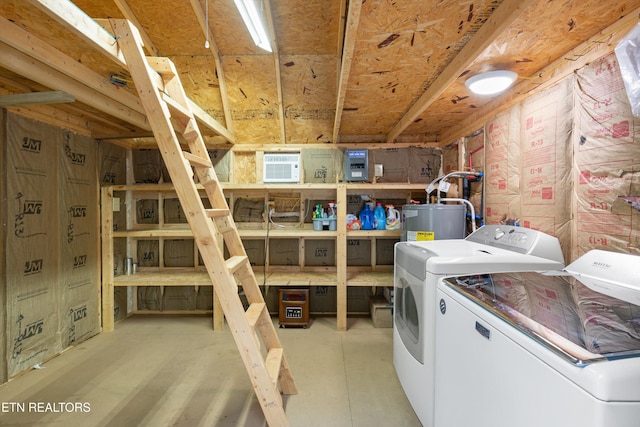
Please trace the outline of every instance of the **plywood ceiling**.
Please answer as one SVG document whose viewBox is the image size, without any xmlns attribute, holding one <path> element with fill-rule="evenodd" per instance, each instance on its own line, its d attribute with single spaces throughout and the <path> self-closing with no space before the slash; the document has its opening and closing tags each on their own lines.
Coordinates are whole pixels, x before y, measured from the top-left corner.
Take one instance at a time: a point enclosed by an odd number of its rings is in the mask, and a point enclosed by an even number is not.
<svg viewBox="0 0 640 427">
<path fill-rule="evenodd" d="M 111 34 L 109 19 L 129 19 L 142 31 L 148 55 L 169 57 L 176 65 L 189 98 L 201 109 L 199 113 L 210 143 L 259 144 L 317 144 L 421 143 L 444 146 L 469 133 L 497 112 L 542 87 L 548 86 L 595 56 L 607 53 L 638 20 L 640 0 L 605 1 L 493 0 L 462 1 L 458 0 L 256 0 L 271 27 L 275 52 L 269 53 L 254 47 L 232 0 L 7 0 L 0 1 L 0 96 L 60 89 L 76 96 L 76 102 L 68 104 L 22 105 L 7 108 L 99 138 L 137 143 L 148 142 L 151 135 L 124 62 L 117 57 L 117 42 Z M 508 93 L 492 98 L 473 96 L 463 84 L 472 75 L 499 67 L 516 71 L 521 79 Z"/>
</svg>

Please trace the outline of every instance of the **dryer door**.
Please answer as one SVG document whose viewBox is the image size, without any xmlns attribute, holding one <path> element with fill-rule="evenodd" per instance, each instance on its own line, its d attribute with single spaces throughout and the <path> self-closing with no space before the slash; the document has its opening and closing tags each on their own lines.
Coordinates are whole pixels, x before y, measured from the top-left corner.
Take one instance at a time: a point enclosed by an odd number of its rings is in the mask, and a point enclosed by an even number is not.
<svg viewBox="0 0 640 427">
<path fill-rule="evenodd" d="M 425 263 L 424 258 L 421 263 L 416 263 L 415 254 L 410 254 L 397 247 L 394 283 L 394 326 L 397 330 L 404 346 L 418 362 L 424 364 L 423 325 L 423 309 L 422 305 L 424 288 L 425 272 Z M 421 264 L 422 274 L 415 270 Z"/>
</svg>

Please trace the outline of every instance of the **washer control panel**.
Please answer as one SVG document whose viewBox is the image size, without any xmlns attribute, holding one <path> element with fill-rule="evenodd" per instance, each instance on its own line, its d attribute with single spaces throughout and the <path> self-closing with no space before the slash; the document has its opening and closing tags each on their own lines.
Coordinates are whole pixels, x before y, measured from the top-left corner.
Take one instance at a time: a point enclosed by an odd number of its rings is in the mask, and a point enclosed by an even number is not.
<svg viewBox="0 0 640 427">
<path fill-rule="evenodd" d="M 465 239 L 467 240 L 490 246 L 498 247 L 519 253 L 535 255 L 548 259 L 556 261 L 563 262 L 564 260 L 558 239 L 557 238 L 536 230 L 526 228 L 507 225 L 495 225 L 492 224 L 484 226 L 477 230 Z"/>
</svg>

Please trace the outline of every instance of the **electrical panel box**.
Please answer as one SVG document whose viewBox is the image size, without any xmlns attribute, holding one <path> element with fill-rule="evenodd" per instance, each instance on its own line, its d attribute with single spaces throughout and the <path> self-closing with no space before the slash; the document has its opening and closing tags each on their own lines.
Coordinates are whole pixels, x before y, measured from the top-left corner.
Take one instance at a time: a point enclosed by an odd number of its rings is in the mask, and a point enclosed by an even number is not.
<svg viewBox="0 0 640 427">
<path fill-rule="evenodd" d="M 355 150 L 346 150 L 344 158 L 345 160 L 345 181 L 368 181 L 368 149 L 357 149 Z"/>
</svg>

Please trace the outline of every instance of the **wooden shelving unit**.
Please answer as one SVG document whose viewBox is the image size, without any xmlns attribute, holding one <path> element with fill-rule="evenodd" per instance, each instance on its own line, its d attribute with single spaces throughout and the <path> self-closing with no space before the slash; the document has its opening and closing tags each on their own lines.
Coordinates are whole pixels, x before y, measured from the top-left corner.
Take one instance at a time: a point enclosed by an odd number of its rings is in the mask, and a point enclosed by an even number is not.
<svg viewBox="0 0 640 427">
<path fill-rule="evenodd" d="M 266 257 L 266 265 L 255 265 L 254 269 L 258 282 L 280 287 L 307 287 L 320 286 L 336 288 L 336 329 L 347 330 L 347 287 L 366 287 L 393 286 L 393 264 L 378 265 L 376 258 L 376 245 L 386 242 L 388 246 L 400 239 L 401 230 L 346 230 L 346 221 L 344 213 L 360 194 L 384 200 L 409 201 L 413 193 L 418 193 L 425 189 L 425 184 L 367 184 L 339 183 L 334 184 L 223 184 L 223 188 L 232 211 L 237 200 L 241 198 L 253 198 L 264 200 L 265 207 L 273 194 L 290 194 L 300 199 L 298 206 L 301 217 L 307 215 L 309 200 L 335 201 L 338 209 L 337 227 L 335 231 L 314 231 L 312 223 L 287 224 L 287 228 L 278 228 L 267 220 L 247 223 L 235 221 L 242 239 L 263 241 L 267 239 L 298 239 L 300 252 L 304 252 L 304 245 L 312 240 L 331 240 L 335 242 L 335 264 L 326 266 L 306 265 L 303 255 L 298 265 L 271 265 Z M 103 274 L 113 274 L 114 266 L 113 247 L 113 239 L 127 239 L 127 255 L 135 258 L 137 242 L 141 240 L 188 239 L 193 237 L 187 224 L 164 223 L 163 201 L 176 197 L 171 184 L 135 184 L 103 187 L 102 195 L 103 233 Z M 194 245 L 194 266 L 189 268 L 164 267 L 161 262 L 158 267 L 140 267 L 137 274 L 127 276 L 119 275 L 112 279 L 113 286 L 120 287 L 155 286 L 210 286 L 210 282 L 203 267 L 198 265 L 197 250 Z M 159 219 L 158 224 L 144 224 L 136 221 L 136 201 L 156 199 Z M 348 265 L 348 243 L 368 241 L 371 261 L 365 265 Z M 112 206 L 114 193 L 125 199 L 126 230 L 114 230 L 106 224 L 113 224 Z M 224 321 L 214 294 L 213 311 L 214 330 L 222 329 Z M 107 330 L 114 325 L 104 325 Z"/>
</svg>

